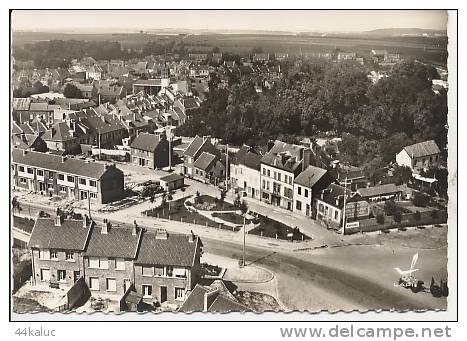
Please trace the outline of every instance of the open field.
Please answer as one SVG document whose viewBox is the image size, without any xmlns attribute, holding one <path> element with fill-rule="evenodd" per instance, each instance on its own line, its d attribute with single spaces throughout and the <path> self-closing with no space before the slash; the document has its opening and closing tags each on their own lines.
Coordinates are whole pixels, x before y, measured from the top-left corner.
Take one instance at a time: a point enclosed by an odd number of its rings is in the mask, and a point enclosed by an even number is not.
<svg viewBox="0 0 467 341">
<path fill-rule="evenodd" d="M 329 37 L 315 36 L 260 34 L 231 34 L 163 35 L 132 33 L 104 34 L 82 34 L 60 33 L 30 32 L 14 32 L 12 42 L 13 46 L 23 46 L 24 44 L 57 39 L 62 40 L 111 41 L 119 41 L 123 48 L 141 49 L 147 43 L 152 41 L 169 42 L 174 40 L 179 44 L 182 40 L 184 45 L 188 50 L 200 52 L 210 52 L 213 47 L 219 47 L 222 52 L 229 52 L 244 55 L 250 53 L 253 48 L 260 47 L 267 53 L 282 52 L 291 55 L 304 55 L 316 52 L 328 52 L 336 48 L 343 50 L 355 51 L 363 56 L 369 56 L 371 49 L 386 49 L 390 52 L 402 54 L 406 57 L 411 57 L 446 65 L 447 51 L 447 37 L 438 38 L 404 37 L 372 38 L 347 36 L 342 37 L 336 36 Z"/>
</svg>

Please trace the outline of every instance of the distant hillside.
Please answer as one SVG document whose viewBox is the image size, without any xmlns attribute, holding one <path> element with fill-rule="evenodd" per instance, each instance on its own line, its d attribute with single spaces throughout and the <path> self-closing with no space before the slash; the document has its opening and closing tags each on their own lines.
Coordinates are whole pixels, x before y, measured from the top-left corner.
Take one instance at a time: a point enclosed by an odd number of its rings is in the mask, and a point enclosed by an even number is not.
<svg viewBox="0 0 467 341">
<path fill-rule="evenodd" d="M 362 33 L 375 36 L 396 36 L 409 35 L 420 36 L 424 34 L 431 36 L 438 35 L 447 35 L 446 30 L 434 30 L 430 29 L 412 28 L 386 28 L 384 29 L 377 29 L 369 31 L 363 32 Z"/>
</svg>

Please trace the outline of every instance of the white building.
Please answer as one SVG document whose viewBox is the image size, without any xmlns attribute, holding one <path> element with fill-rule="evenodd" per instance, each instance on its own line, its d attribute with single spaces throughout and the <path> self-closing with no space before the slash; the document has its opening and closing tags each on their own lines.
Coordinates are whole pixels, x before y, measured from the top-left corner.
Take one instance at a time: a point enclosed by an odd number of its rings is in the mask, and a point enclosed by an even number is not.
<svg viewBox="0 0 467 341">
<path fill-rule="evenodd" d="M 245 145 L 236 153 L 234 160 L 230 163 L 230 176 L 233 190 L 234 189 L 246 192 L 247 196 L 257 199 L 260 199 L 260 186 L 261 182 L 260 169 L 261 160 L 262 156 L 250 147 Z"/>
<path fill-rule="evenodd" d="M 404 147 L 396 156 L 396 161 L 399 166 L 406 166 L 412 169 L 412 171 L 417 172 L 422 169 L 427 169 L 433 166 L 439 165 L 440 158 L 441 152 L 439 148 L 434 140 L 429 140 Z"/>
</svg>

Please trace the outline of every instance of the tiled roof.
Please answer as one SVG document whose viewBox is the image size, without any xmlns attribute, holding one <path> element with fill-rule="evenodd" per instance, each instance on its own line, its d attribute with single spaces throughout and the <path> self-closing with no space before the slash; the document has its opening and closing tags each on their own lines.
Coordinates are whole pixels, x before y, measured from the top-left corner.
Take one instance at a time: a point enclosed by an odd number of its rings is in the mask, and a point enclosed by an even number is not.
<svg viewBox="0 0 467 341">
<path fill-rule="evenodd" d="M 31 99 L 29 98 L 14 98 L 12 104 L 13 110 L 24 110 L 22 111 L 29 110 L 29 108 L 31 103 Z"/>
<path fill-rule="evenodd" d="M 199 169 L 207 171 L 217 160 L 217 156 L 206 152 L 203 152 L 196 160 L 193 165 L 195 167 Z"/>
<path fill-rule="evenodd" d="M 287 153 L 283 156 L 268 152 L 262 157 L 261 162 L 262 163 L 281 169 L 291 172 L 294 172 L 297 168 L 301 166 L 301 161 L 296 158 L 298 157 L 293 157 L 286 152 L 283 153 Z"/>
<path fill-rule="evenodd" d="M 160 141 L 160 137 L 156 135 L 147 133 L 140 133 L 131 144 L 131 147 L 137 149 L 152 152 L 154 152 L 158 145 Z"/>
<path fill-rule="evenodd" d="M 244 145 L 240 149 L 236 154 L 233 163 L 238 165 L 239 164 L 244 165 L 249 168 L 257 170 L 260 170 L 260 166 L 262 157 L 261 155 L 251 151 L 249 147 Z"/>
<path fill-rule="evenodd" d="M 82 176 L 94 179 L 100 179 L 111 167 L 99 162 L 87 162 L 84 160 L 72 158 L 63 158 L 60 156 L 44 153 L 32 151 L 25 151 L 15 148 L 12 151 L 12 163 L 14 163 L 36 167 L 60 172 L 70 174 Z M 114 167 L 120 172 L 121 172 L 118 168 Z"/>
<path fill-rule="evenodd" d="M 32 248 L 56 249 L 69 250 L 73 250 L 84 251 L 90 230 L 89 224 L 84 228 L 82 220 L 63 220 L 60 226 L 55 226 L 54 218 L 37 218 L 37 219 L 33 228 L 30 240 L 28 246 Z"/>
<path fill-rule="evenodd" d="M 44 102 L 32 102 L 30 105 L 29 110 L 32 111 L 50 111 L 48 103 Z"/>
<path fill-rule="evenodd" d="M 327 170 L 313 166 L 310 165 L 302 172 L 295 178 L 294 182 L 305 187 L 312 188 L 327 172 Z"/>
<path fill-rule="evenodd" d="M 109 227 L 107 234 L 101 233 L 102 229 L 102 224 L 97 224 L 92 232 L 85 254 L 87 256 L 115 258 L 128 258 L 133 259 L 136 255 L 139 243 L 141 238 L 142 230 L 140 230 L 136 235 L 132 235 L 132 229 L 119 227 Z"/>
<path fill-rule="evenodd" d="M 400 190 L 395 184 L 385 184 L 383 185 L 375 186 L 366 188 L 362 188 L 358 189 L 358 193 L 363 197 L 370 197 L 382 195 L 386 195 L 393 194 L 401 191 Z"/>
<path fill-rule="evenodd" d="M 204 139 L 201 137 L 197 135 L 196 135 L 194 139 L 185 151 L 184 154 L 185 156 L 194 157 L 194 156 L 199 149 L 200 149 L 204 142 Z"/>
<path fill-rule="evenodd" d="M 110 115 L 102 115 L 99 117 L 96 116 L 92 117 L 88 117 L 82 122 L 94 130 L 99 133 L 106 133 L 119 130 L 124 128 L 122 124 L 119 120 L 115 119 Z"/>
<path fill-rule="evenodd" d="M 12 139 L 12 143 L 14 147 L 15 146 L 19 148 L 26 149 L 31 148 L 36 142 L 36 141 L 40 139 L 40 137 L 34 134 L 24 134 L 23 136 L 19 135 L 14 135 Z"/>
<path fill-rule="evenodd" d="M 201 312 L 205 311 L 204 302 L 205 295 L 210 293 L 210 303 L 206 310 L 206 311 L 211 312 L 247 311 L 251 310 L 250 309 L 239 303 L 233 295 L 229 291 L 223 281 L 216 280 L 209 286 L 199 285 L 198 283 L 188 296 L 183 304 L 178 311 L 185 312 Z"/>
<path fill-rule="evenodd" d="M 322 193 L 322 197 L 318 195 L 318 199 L 323 201 L 335 207 L 343 208 L 343 196 L 345 192 L 345 188 L 342 186 L 335 184 L 330 184 Z M 347 195 L 349 195 L 349 191 L 347 191 Z M 336 198 L 338 203 L 336 205 Z"/>
<path fill-rule="evenodd" d="M 173 174 L 170 174 L 160 178 L 159 180 L 162 181 L 167 182 L 171 182 L 183 179 L 185 178 L 183 176 L 176 173 L 171 173 Z"/>
<path fill-rule="evenodd" d="M 416 157 L 414 158 L 438 154 L 441 152 L 439 148 L 434 140 L 430 140 L 408 146 L 404 147 L 404 148 L 410 157 Z"/>
<path fill-rule="evenodd" d="M 191 236 L 187 235 L 168 233 L 167 239 L 160 239 L 156 238 L 156 232 L 148 231 L 143 232 L 140 248 L 135 263 L 140 264 L 154 264 L 180 266 L 184 266 L 189 267 L 193 265 L 197 248 L 202 246 L 201 240 L 196 235 L 193 242 L 188 242 Z"/>
<path fill-rule="evenodd" d="M 143 80 L 145 79 L 141 79 L 134 82 L 133 85 L 140 86 L 161 86 L 161 79 L 151 79 Z"/>
<path fill-rule="evenodd" d="M 75 139 L 70 132 L 70 127 L 65 123 L 61 122 L 55 124 L 43 134 L 42 138 L 43 140 L 56 141 L 66 141 Z"/>
</svg>

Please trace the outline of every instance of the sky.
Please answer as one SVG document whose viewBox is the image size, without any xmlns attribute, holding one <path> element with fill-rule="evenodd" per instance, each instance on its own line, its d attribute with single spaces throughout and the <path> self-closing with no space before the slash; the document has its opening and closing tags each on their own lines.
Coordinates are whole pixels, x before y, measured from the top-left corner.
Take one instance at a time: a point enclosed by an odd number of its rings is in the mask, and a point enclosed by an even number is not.
<svg viewBox="0 0 467 341">
<path fill-rule="evenodd" d="M 116 32 L 176 28 L 188 29 L 237 30 L 311 31 L 328 32 L 336 31 L 343 32 L 365 31 L 382 28 L 407 28 L 446 29 L 447 21 L 447 11 L 431 10 L 364 10 L 322 10 L 261 10 L 257 11 L 221 10 L 212 11 L 206 10 L 137 10 L 133 11 L 125 10 L 86 11 L 72 10 L 59 11 L 55 10 L 13 10 L 11 20 L 13 30 L 36 31 L 89 31 Z"/>
</svg>

